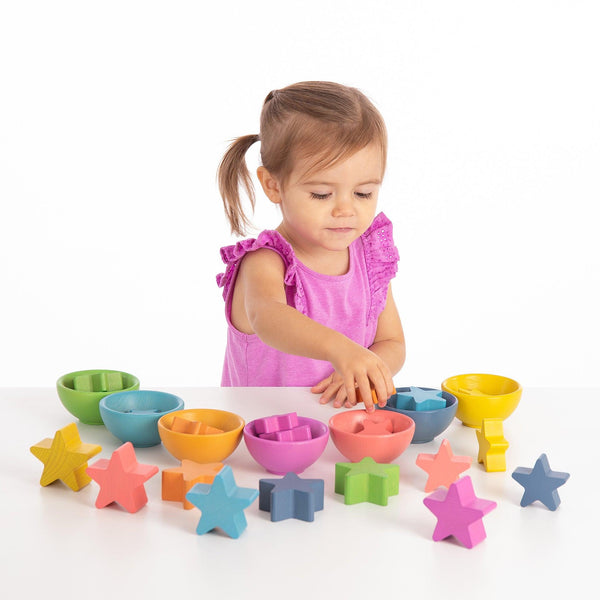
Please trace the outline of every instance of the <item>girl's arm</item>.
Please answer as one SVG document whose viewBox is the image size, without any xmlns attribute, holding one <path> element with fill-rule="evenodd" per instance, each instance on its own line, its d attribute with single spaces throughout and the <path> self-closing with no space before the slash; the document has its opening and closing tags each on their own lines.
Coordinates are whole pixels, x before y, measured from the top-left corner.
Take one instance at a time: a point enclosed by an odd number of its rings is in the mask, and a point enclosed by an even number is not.
<svg viewBox="0 0 600 600">
<path fill-rule="evenodd" d="M 374 410 L 370 392 L 370 382 L 374 387 L 378 397 L 387 399 L 394 391 L 390 370 L 380 352 L 387 356 L 389 352 L 383 339 L 375 342 L 377 352 L 364 348 L 342 334 L 311 319 L 287 304 L 284 282 L 284 267 L 282 259 L 273 250 L 261 249 L 246 255 L 242 263 L 237 277 L 232 304 L 232 322 L 237 328 L 249 333 L 255 333 L 265 343 L 283 352 L 327 361 L 332 364 L 339 380 L 338 389 L 345 388 L 345 397 L 353 404 L 357 402 L 355 389 L 359 389 L 367 410 Z"/>
<path fill-rule="evenodd" d="M 392 376 L 399 372 L 405 361 L 406 354 L 404 332 L 394 299 L 390 282 L 388 288 L 386 304 L 378 319 L 378 324 L 374 341 L 369 350 L 379 356 L 387 366 Z M 355 404 L 346 392 L 340 377 L 335 371 L 331 376 L 321 381 L 312 388 L 311 392 L 322 394 L 320 403 L 326 403 L 334 399 L 334 407 L 341 407 L 343 403 L 347 408 Z M 392 389 L 388 389 L 388 395 L 384 397 L 378 393 L 379 404 L 384 406 L 389 396 L 396 392 L 392 383 Z M 361 396 L 365 397 L 361 390 Z"/>
<path fill-rule="evenodd" d="M 406 355 L 405 340 L 402 324 L 398 312 L 393 296 L 391 282 L 388 286 L 386 304 L 378 319 L 378 324 L 374 341 L 370 348 L 370 350 L 376 353 L 385 361 L 393 375 L 399 372 L 404 364 Z"/>
</svg>

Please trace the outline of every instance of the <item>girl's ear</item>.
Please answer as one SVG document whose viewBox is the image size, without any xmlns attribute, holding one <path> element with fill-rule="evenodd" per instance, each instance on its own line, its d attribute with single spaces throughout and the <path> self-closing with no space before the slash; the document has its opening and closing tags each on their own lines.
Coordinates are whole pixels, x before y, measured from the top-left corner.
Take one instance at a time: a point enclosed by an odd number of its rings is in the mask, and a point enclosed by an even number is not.
<svg viewBox="0 0 600 600">
<path fill-rule="evenodd" d="M 281 204 L 281 187 L 277 179 L 271 175 L 271 174 L 265 167 L 261 166 L 257 170 L 257 176 L 265 193 L 271 202 L 277 204 Z"/>
</svg>

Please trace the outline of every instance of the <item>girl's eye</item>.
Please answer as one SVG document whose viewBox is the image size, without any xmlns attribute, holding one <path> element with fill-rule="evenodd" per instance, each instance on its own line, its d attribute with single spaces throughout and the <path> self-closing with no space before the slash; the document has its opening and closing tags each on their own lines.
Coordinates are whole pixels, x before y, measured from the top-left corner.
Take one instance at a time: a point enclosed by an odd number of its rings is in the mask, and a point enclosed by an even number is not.
<svg viewBox="0 0 600 600">
<path fill-rule="evenodd" d="M 328 193 L 320 194 L 312 192 L 311 191 L 311 196 L 313 199 L 320 200 L 324 200 L 328 198 L 330 194 Z"/>
<path fill-rule="evenodd" d="M 356 192 L 356 196 L 363 199 L 368 199 L 372 196 L 372 192 L 365 193 L 357 192 Z"/>
</svg>

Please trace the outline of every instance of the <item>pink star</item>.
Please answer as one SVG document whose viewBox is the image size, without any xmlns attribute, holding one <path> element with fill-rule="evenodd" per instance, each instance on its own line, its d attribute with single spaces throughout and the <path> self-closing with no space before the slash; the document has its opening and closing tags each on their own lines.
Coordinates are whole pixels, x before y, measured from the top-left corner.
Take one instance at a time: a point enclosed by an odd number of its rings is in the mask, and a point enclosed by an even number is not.
<svg viewBox="0 0 600 600">
<path fill-rule="evenodd" d="M 393 433 L 393 425 L 391 420 L 386 418 L 379 420 L 373 417 L 365 419 L 362 423 L 363 429 L 358 432 L 359 435 L 385 435 Z"/>
<path fill-rule="evenodd" d="M 471 548 L 486 538 L 486 533 L 483 525 L 482 518 L 497 506 L 496 502 L 479 498 L 475 496 L 470 476 L 466 476 L 451 484 L 448 490 L 439 489 L 424 499 L 424 503 L 431 512 L 437 517 L 438 521 L 433 534 L 433 541 L 439 541 L 452 535 L 467 548 Z"/>
<path fill-rule="evenodd" d="M 454 482 L 458 480 L 461 473 L 467 470 L 471 466 L 472 458 L 467 456 L 454 456 L 448 440 L 444 439 L 441 444 L 437 454 L 428 454 L 422 453 L 417 456 L 416 464 L 430 475 L 425 486 L 425 492 L 430 492 L 441 486 L 448 487 Z"/>
<path fill-rule="evenodd" d="M 101 486 L 95 505 L 98 508 L 102 508 L 113 502 L 117 502 L 130 513 L 136 512 L 146 504 L 148 499 L 144 487 L 144 483 L 159 471 L 157 466 L 138 463 L 132 443 L 127 442 L 113 452 L 110 460 L 100 459 L 86 469 L 87 474 Z"/>
</svg>

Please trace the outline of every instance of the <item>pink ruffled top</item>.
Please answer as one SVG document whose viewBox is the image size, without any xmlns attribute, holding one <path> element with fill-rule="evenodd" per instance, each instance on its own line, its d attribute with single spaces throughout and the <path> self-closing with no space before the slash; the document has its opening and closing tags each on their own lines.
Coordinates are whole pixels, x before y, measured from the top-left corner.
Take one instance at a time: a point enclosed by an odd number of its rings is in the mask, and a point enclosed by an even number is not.
<svg viewBox="0 0 600 600">
<path fill-rule="evenodd" d="M 311 270 L 297 259 L 291 246 L 277 231 L 265 230 L 255 239 L 247 239 L 221 249 L 221 256 L 226 266 L 225 272 L 217 276 L 217 283 L 223 290 L 228 327 L 227 342 L 221 386 L 256 386 L 275 387 L 312 386 L 331 374 L 333 367 L 327 362 L 283 353 L 263 343 L 258 336 L 241 333 L 231 324 L 231 301 L 239 267 L 246 253 L 262 248 L 268 248 L 278 253 L 284 262 L 287 303 L 315 321 L 340 332 L 365 347 L 370 347 L 374 340 L 379 316 L 386 304 L 388 284 L 397 272 L 398 252 L 393 241 L 392 222 L 381 212 L 375 218 L 368 230 L 350 246 L 349 272 L 339 276 L 324 275 Z"/>
</svg>

